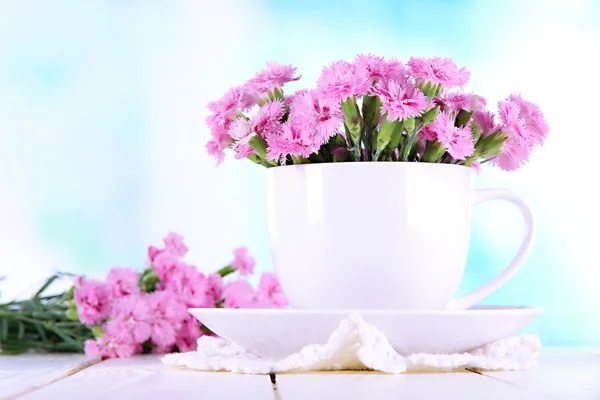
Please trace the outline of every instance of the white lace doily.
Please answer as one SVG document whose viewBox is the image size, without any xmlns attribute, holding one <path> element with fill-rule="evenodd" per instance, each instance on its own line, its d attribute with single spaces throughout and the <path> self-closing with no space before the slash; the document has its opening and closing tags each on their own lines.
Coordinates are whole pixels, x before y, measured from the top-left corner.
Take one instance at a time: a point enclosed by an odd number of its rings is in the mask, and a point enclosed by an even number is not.
<svg viewBox="0 0 600 400">
<path fill-rule="evenodd" d="M 261 358 L 245 351 L 242 347 L 219 338 L 205 336 L 198 339 L 198 349 L 194 352 L 169 354 L 162 358 L 163 364 L 205 371 L 230 371 L 235 373 L 258 374 L 325 370 L 375 370 L 387 373 L 397 374 L 414 371 L 447 371 L 465 368 L 480 370 L 526 370 L 535 365 L 541 345 L 538 335 L 524 335 L 496 341 L 466 353 L 458 354 L 428 354 L 420 353 L 407 356 L 402 356 L 395 352 L 388 342 L 384 334 L 374 326 L 367 323 L 358 315 L 352 315 L 342 321 L 325 344 L 314 344 L 306 346 L 298 352 L 279 360 Z"/>
</svg>

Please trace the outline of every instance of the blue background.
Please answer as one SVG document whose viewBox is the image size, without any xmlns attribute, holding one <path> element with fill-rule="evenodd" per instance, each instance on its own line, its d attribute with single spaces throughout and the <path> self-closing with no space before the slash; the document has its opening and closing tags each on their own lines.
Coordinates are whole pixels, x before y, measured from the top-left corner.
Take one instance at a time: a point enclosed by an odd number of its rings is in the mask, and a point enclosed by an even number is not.
<svg viewBox="0 0 600 400">
<path fill-rule="evenodd" d="M 595 1 L 328 1 L 199 1 L 4 1 L 0 3 L 0 276 L 9 277 L 0 286 L 4 298 L 26 293 L 55 269 L 102 276 L 111 265 L 143 267 L 146 245 L 159 242 L 168 230 L 183 233 L 191 250 L 188 258 L 204 271 L 213 271 L 230 260 L 233 247 L 246 244 L 259 261 L 259 270 L 272 270 L 267 236 L 263 170 L 249 162 L 230 160 L 217 169 L 203 147 L 209 136 L 204 123 L 206 102 L 218 98 L 231 85 L 242 83 L 268 60 L 295 64 L 304 78 L 291 87 L 313 86 L 323 64 L 338 59 L 351 60 L 357 52 L 369 52 L 406 60 L 411 56 L 450 56 L 473 73 L 468 89 L 486 96 L 491 105 L 514 91 L 540 104 L 552 129 L 546 146 L 536 151 L 528 167 L 510 174 L 487 167 L 477 178 L 476 187 L 502 187 L 515 190 L 529 200 L 538 218 L 538 236 L 529 260 L 507 286 L 486 300 L 486 304 L 541 305 L 547 310 L 527 331 L 539 333 L 545 345 L 600 345 L 600 263 L 597 250 L 599 237 L 598 129 L 594 107 L 600 88 L 596 59 L 600 43 L 600 6 Z M 490 203 L 476 209 L 468 265 L 461 292 L 466 293 L 492 277 L 506 265 L 518 247 L 522 226 L 520 214 L 508 204 Z"/>
</svg>

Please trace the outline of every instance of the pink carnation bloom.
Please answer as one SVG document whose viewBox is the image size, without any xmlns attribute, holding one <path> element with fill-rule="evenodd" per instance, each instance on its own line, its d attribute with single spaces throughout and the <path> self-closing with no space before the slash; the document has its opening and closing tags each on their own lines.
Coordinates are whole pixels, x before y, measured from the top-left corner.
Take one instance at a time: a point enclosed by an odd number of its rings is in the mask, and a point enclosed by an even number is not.
<svg viewBox="0 0 600 400">
<path fill-rule="evenodd" d="M 283 291 L 275 274 L 271 273 L 264 273 L 261 277 L 259 284 L 259 298 L 263 299 L 272 304 L 276 307 L 284 307 L 288 305 L 287 299 Z"/>
<path fill-rule="evenodd" d="M 256 293 L 248 281 L 241 279 L 236 281 L 235 281 L 228 284 L 225 290 L 225 297 L 224 304 L 225 308 L 253 308 L 256 302 Z"/>
<path fill-rule="evenodd" d="M 281 132 L 282 125 L 280 121 L 285 112 L 283 101 L 276 99 L 261 106 L 255 116 L 251 119 L 252 129 L 253 132 L 263 137 L 267 137 L 270 133 L 277 133 Z"/>
<path fill-rule="evenodd" d="M 267 92 L 276 88 L 281 88 L 286 83 L 299 80 L 301 76 L 294 76 L 297 68 L 290 65 L 282 65 L 272 62 L 267 62 L 267 68 L 257 72 L 256 76 L 249 81 L 248 83 L 250 87 L 261 92 Z"/>
<path fill-rule="evenodd" d="M 317 82 L 317 86 L 320 93 L 325 96 L 336 100 L 340 100 L 344 101 L 353 96 L 362 96 L 367 94 L 371 86 L 371 81 L 368 71 L 364 66 L 356 65 L 343 61 L 337 61 L 324 68 Z"/>
<path fill-rule="evenodd" d="M 283 126 L 281 134 L 271 135 L 267 137 L 268 149 L 267 157 L 272 160 L 277 160 L 281 157 L 285 163 L 285 158 L 289 155 L 298 155 L 306 157 L 319 150 L 317 146 L 314 142 L 313 134 L 305 128 L 287 121 Z"/>
<path fill-rule="evenodd" d="M 474 153 L 474 146 L 472 138 L 472 133 L 469 127 L 455 127 L 453 119 L 445 113 L 439 113 L 435 120 L 432 124 L 432 128 L 437 132 L 437 139 L 447 150 L 452 157 L 457 160 L 462 160 Z"/>
<path fill-rule="evenodd" d="M 470 78 L 470 74 L 465 67 L 459 69 L 452 59 L 439 57 L 429 58 L 411 57 L 408 62 L 409 72 L 415 79 L 417 84 L 424 82 L 430 82 L 434 84 L 440 84 L 446 88 L 450 88 L 458 86 L 464 86 Z"/>
<path fill-rule="evenodd" d="M 164 287 L 166 291 L 172 292 L 182 302 L 189 308 L 204 308 L 215 307 L 216 300 L 213 296 L 212 289 L 209 285 L 208 279 L 200 272 L 194 266 L 183 263 L 179 263 L 178 268 L 169 278 Z"/>
<path fill-rule="evenodd" d="M 161 281 L 167 281 L 172 273 L 177 269 L 180 262 L 178 258 L 174 255 L 168 252 L 164 251 L 157 255 L 154 260 L 152 266 Z"/>
<path fill-rule="evenodd" d="M 390 61 L 385 61 L 384 57 L 375 56 L 371 54 L 359 54 L 355 57 L 354 64 L 360 69 L 366 69 L 367 73 L 371 80 L 392 79 L 396 79 L 404 75 L 405 69 L 403 64 L 397 60 L 392 58 Z"/>
<path fill-rule="evenodd" d="M 127 329 L 129 336 L 128 340 L 132 342 L 142 343 L 148 340 L 151 334 L 151 324 L 153 317 L 150 311 L 148 299 L 148 295 L 143 294 L 141 295 L 133 295 L 124 297 L 117 300 L 113 305 L 111 315 L 112 320 L 106 324 L 110 324 L 117 321 L 123 324 Z"/>
<path fill-rule="evenodd" d="M 481 165 L 479 161 L 473 161 L 473 164 L 472 162 L 471 166 L 476 172 L 478 175 L 481 171 Z"/>
<path fill-rule="evenodd" d="M 255 150 L 248 144 L 247 143 L 243 143 L 236 147 L 237 152 L 234 157 L 236 159 L 242 159 L 247 157 L 248 155 L 253 154 L 257 154 Z"/>
<path fill-rule="evenodd" d="M 543 115 L 538 106 L 525 100 L 519 95 L 510 95 L 507 101 L 499 103 L 499 114 L 504 126 L 525 143 L 535 145 L 542 145 L 548 133 L 549 129 Z"/>
<path fill-rule="evenodd" d="M 402 83 L 396 80 L 385 80 L 377 82 L 372 93 L 380 97 L 382 103 L 381 114 L 387 113 L 387 119 L 390 121 L 398 120 L 402 121 L 412 117 L 418 116 L 428 107 L 428 99 L 420 90 L 416 88 L 409 82 Z"/>
<path fill-rule="evenodd" d="M 159 346 L 169 346 L 175 343 L 178 329 L 180 329 L 182 323 L 188 315 L 186 307 L 183 303 L 178 300 L 175 294 L 165 291 L 158 291 L 151 293 L 148 297 L 150 311 L 153 316 L 151 327 L 152 328 L 151 337 L 152 342 Z"/>
<path fill-rule="evenodd" d="M 212 299 L 214 303 L 220 301 L 223 295 L 224 290 L 223 281 L 222 277 L 217 273 L 213 273 L 208 276 L 207 287 L 207 293 Z"/>
<path fill-rule="evenodd" d="M 252 125 L 250 121 L 244 117 L 240 117 L 235 119 L 232 123 L 229 128 L 228 133 L 231 137 L 233 139 L 237 141 L 243 141 L 247 138 L 252 134 Z"/>
<path fill-rule="evenodd" d="M 339 101 L 328 98 L 320 98 L 315 91 L 311 91 L 298 96 L 290 108 L 290 118 L 305 130 L 314 132 L 314 145 L 319 146 L 325 143 L 333 136 L 337 134 L 343 121 L 343 115 Z"/>
<path fill-rule="evenodd" d="M 180 352 L 189 352 L 197 350 L 197 341 L 202 335 L 200 324 L 196 318 L 189 314 L 184 320 L 180 329 L 177 333 L 177 336 L 175 344 Z"/>
<path fill-rule="evenodd" d="M 108 273 L 105 281 L 108 292 L 112 299 L 116 299 L 121 297 L 139 293 L 138 283 L 139 281 L 139 274 L 130 268 L 113 267 Z"/>
<path fill-rule="evenodd" d="M 495 120 L 495 116 L 493 113 L 486 110 L 480 111 L 475 111 L 472 116 L 473 120 L 477 123 L 481 130 L 481 136 L 484 137 L 498 130 L 498 126 Z"/>
<path fill-rule="evenodd" d="M 427 141 L 433 141 L 437 140 L 437 133 L 434 128 L 433 124 L 429 124 L 419 131 L 418 136 Z"/>
<path fill-rule="evenodd" d="M 149 246 L 148 249 L 148 258 L 150 263 L 152 263 L 157 256 L 162 253 L 162 250 L 159 249 L 154 246 Z"/>
<path fill-rule="evenodd" d="M 102 322 L 107 318 L 111 310 L 111 302 L 109 292 L 105 284 L 97 280 L 91 279 L 84 279 L 79 287 L 74 290 L 74 298 L 77 308 L 80 321 L 87 325 L 94 325 Z"/>
<path fill-rule="evenodd" d="M 537 106 L 530 102 L 523 100 L 521 96 L 515 95 L 510 95 L 508 100 L 499 103 L 499 116 L 502 123 L 501 128 L 508 138 L 503 145 L 502 152 L 491 162 L 504 170 L 510 171 L 518 169 L 528 161 L 529 157 L 535 146 L 542 145 L 548 133 L 548 127 L 543 115 Z"/>
<path fill-rule="evenodd" d="M 447 92 L 442 95 L 440 101 L 442 105 L 442 110 L 448 113 L 458 113 L 462 109 L 468 111 L 474 111 L 477 109 L 482 109 L 485 105 L 486 101 L 483 97 L 474 95 L 473 93 L 455 92 Z"/>
<path fill-rule="evenodd" d="M 131 341 L 127 326 L 119 321 L 112 321 L 103 326 L 104 335 L 94 340 L 87 340 L 84 344 L 84 351 L 87 355 L 105 358 L 126 358 L 142 352 L 142 344 Z"/>
<path fill-rule="evenodd" d="M 187 246 L 183 243 L 183 236 L 172 232 L 171 232 L 163 239 L 165 246 L 165 250 L 174 256 L 178 258 L 184 257 L 188 250 Z"/>
<path fill-rule="evenodd" d="M 509 171 L 513 171 L 518 169 L 524 165 L 528 160 L 533 148 L 532 146 L 521 143 L 515 136 L 509 138 L 502 144 L 502 152 L 495 157 L 491 162 L 494 165 L 499 166 L 502 170 Z"/>
<path fill-rule="evenodd" d="M 250 86 L 246 85 L 231 88 L 224 94 L 222 98 L 217 101 L 209 102 L 207 108 L 213 113 L 205 120 L 210 127 L 217 125 L 227 127 L 231 121 L 241 110 L 246 111 L 258 103 L 262 96 Z"/>
<path fill-rule="evenodd" d="M 233 250 L 234 260 L 229 263 L 240 272 L 241 276 L 242 275 L 252 274 L 256 263 L 254 258 L 248 254 L 248 250 L 247 247 L 240 247 Z"/>
<path fill-rule="evenodd" d="M 233 140 L 227 133 L 227 129 L 220 125 L 216 125 L 211 128 L 211 132 L 212 138 L 205 146 L 207 150 L 208 154 L 217 159 L 217 166 L 223 162 L 225 155 L 224 150 L 228 148 L 232 144 Z"/>
<path fill-rule="evenodd" d="M 298 98 L 302 95 L 311 91 L 312 90 L 306 89 L 303 89 L 299 90 L 290 95 L 285 96 L 285 100 L 286 104 L 291 107 L 291 106 L 295 101 Z"/>
</svg>

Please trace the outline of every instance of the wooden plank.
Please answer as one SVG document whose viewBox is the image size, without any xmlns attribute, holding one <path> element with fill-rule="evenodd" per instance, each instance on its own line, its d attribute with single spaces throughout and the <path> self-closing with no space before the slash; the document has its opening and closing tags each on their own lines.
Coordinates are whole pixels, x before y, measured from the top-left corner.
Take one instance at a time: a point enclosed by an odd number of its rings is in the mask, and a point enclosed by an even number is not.
<svg viewBox="0 0 600 400">
<path fill-rule="evenodd" d="M 535 369 L 519 372 L 484 372 L 485 376 L 514 385 L 514 386 L 556 399 L 586 399 L 595 400 L 600 399 L 600 357 L 582 348 L 543 348 L 539 357 L 539 364 Z"/>
<path fill-rule="evenodd" d="M 333 373 L 277 375 L 277 399 L 284 400 L 331 399 L 459 399 L 463 400 L 474 399 L 498 400 L 541 399 L 546 398 L 536 394 L 478 374 L 469 372 L 435 373 L 412 373 L 397 375 L 390 375 L 372 372 L 362 373 Z"/>
<path fill-rule="evenodd" d="M 99 359 L 87 358 L 83 355 L 67 354 L 63 355 L 55 354 L 39 355 L 29 354 L 15 356 L 0 356 L 0 399 L 11 399 L 17 396 L 31 391 L 61 379 L 83 369 L 100 361 Z"/>
<path fill-rule="evenodd" d="M 217 372 L 203 372 L 164 366 L 158 356 L 140 356 L 127 359 L 109 359 L 53 384 L 28 394 L 18 400 L 85 398 L 87 400 L 126 399 L 161 400 L 174 398 L 178 400 L 191 399 L 223 399 L 272 400 L 274 395 L 268 376 L 245 375 Z"/>
</svg>

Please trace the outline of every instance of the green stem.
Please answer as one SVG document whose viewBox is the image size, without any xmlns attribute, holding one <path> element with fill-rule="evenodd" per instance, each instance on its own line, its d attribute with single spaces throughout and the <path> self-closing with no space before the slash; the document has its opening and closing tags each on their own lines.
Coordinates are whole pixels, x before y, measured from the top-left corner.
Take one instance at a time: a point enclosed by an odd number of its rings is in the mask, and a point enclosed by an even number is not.
<svg viewBox="0 0 600 400">
<path fill-rule="evenodd" d="M 229 265 L 218 270 L 217 273 L 222 277 L 224 277 L 236 271 L 237 269 L 236 267 Z"/>
</svg>

